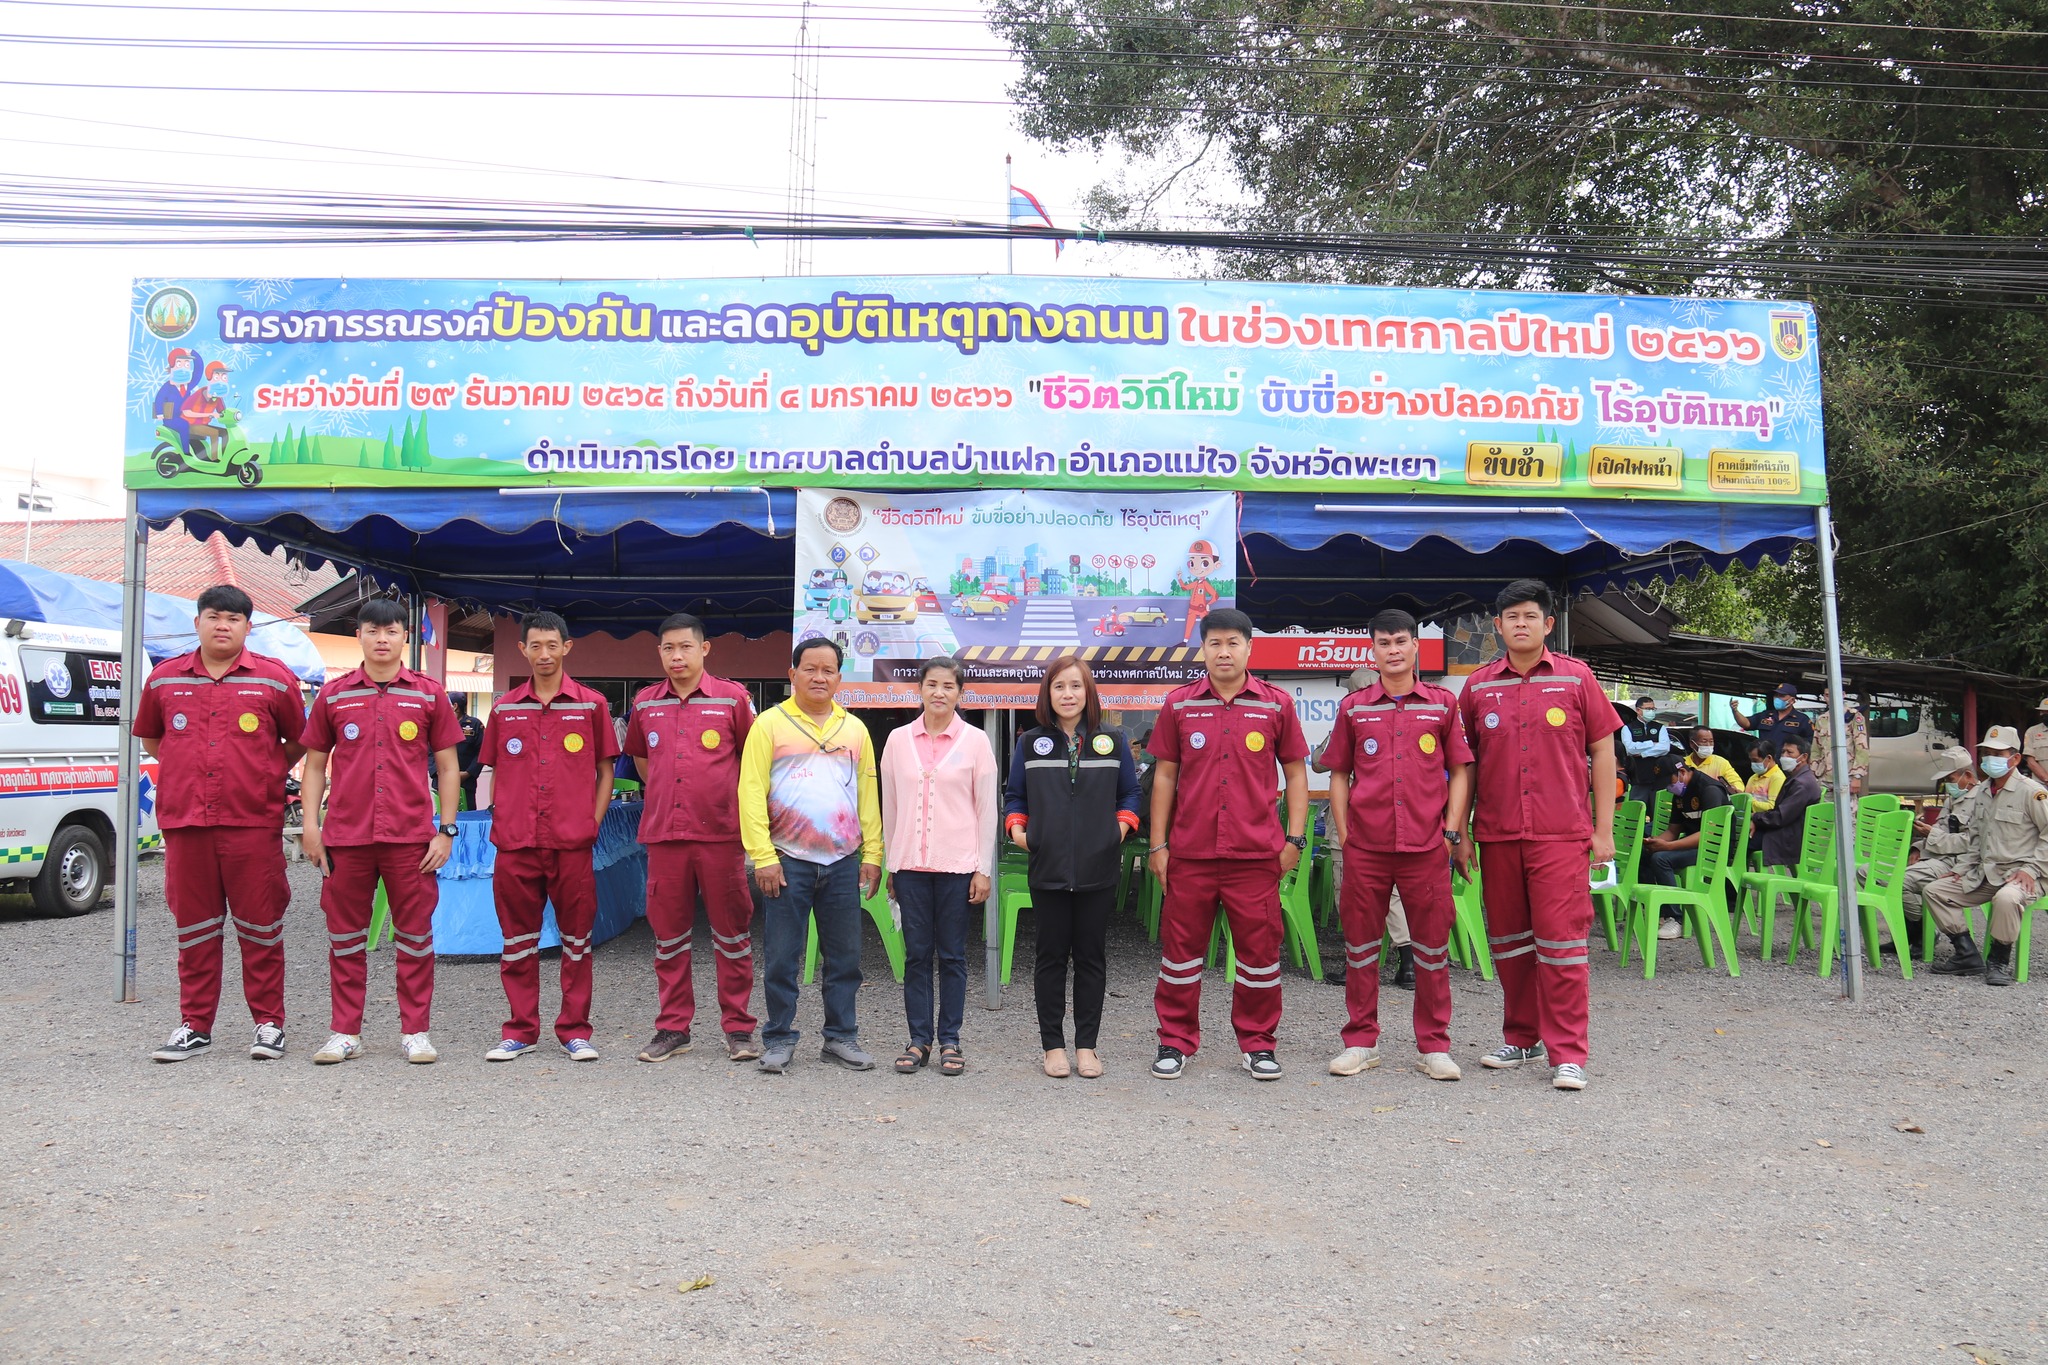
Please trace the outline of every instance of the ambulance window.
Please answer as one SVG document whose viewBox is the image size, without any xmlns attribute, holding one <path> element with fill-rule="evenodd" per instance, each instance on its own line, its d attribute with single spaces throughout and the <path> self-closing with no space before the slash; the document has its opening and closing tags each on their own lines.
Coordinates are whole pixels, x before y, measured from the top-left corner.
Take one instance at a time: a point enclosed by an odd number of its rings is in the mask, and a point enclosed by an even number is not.
<svg viewBox="0 0 2048 1365">
<path fill-rule="evenodd" d="M 19 654 L 27 690 L 27 707 L 30 718 L 38 724 L 118 724 L 120 695 L 120 658 L 115 655 L 23 647 Z"/>
<path fill-rule="evenodd" d="M 1912 736 L 1918 732 L 1920 716 L 1919 707 L 1910 705 L 1872 705 L 1866 713 L 1867 728 L 1870 738 L 1899 738 Z"/>
</svg>

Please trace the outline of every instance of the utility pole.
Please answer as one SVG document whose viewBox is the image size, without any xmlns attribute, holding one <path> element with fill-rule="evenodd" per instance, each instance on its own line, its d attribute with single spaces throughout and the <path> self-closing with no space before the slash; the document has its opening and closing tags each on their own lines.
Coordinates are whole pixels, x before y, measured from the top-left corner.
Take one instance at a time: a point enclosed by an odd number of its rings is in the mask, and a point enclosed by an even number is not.
<svg viewBox="0 0 2048 1365">
<path fill-rule="evenodd" d="M 792 231 L 786 242 L 785 271 L 790 276 L 808 276 L 812 267 L 813 240 L 801 233 L 815 218 L 815 174 L 817 147 L 819 56 L 811 23 L 811 0 L 803 0 L 794 54 L 786 216 Z"/>
</svg>

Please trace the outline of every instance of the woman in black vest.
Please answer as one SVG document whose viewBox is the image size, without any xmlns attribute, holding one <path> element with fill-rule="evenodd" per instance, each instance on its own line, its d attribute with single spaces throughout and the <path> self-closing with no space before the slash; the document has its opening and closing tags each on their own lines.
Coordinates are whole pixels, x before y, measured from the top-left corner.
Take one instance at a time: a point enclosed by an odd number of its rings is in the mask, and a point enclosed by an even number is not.
<svg viewBox="0 0 2048 1365">
<path fill-rule="evenodd" d="M 1071 1074 L 1065 1048 L 1066 984 L 1070 958 L 1074 969 L 1075 1069 L 1086 1079 L 1103 1073 L 1096 1050 L 1106 983 L 1106 933 L 1120 871 L 1120 844 L 1138 825 L 1139 781 L 1129 742 L 1120 730 L 1102 728 L 1100 700 L 1092 673 L 1080 658 L 1069 654 L 1051 663 L 1042 681 L 1036 705 L 1037 726 L 1020 736 L 1012 756 L 1006 790 L 1005 828 L 1012 841 L 1029 852 L 1028 878 L 1037 930 L 1035 990 L 1046 1076 L 1061 1078 Z"/>
</svg>

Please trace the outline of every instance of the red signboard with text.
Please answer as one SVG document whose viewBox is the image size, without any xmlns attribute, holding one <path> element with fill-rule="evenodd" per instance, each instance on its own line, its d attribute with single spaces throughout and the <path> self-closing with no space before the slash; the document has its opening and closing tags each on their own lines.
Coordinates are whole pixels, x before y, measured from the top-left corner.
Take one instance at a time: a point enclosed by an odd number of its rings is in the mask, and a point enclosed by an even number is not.
<svg viewBox="0 0 2048 1365">
<path fill-rule="evenodd" d="M 1249 667 L 1256 672 L 1314 672 L 1347 673 L 1357 668 L 1374 666 L 1369 634 L 1292 634 L 1254 637 Z M 1419 639 L 1417 670 L 1424 673 L 1441 673 L 1445 666 L 1445 645 L 1441 636 Z"/>
</svg>

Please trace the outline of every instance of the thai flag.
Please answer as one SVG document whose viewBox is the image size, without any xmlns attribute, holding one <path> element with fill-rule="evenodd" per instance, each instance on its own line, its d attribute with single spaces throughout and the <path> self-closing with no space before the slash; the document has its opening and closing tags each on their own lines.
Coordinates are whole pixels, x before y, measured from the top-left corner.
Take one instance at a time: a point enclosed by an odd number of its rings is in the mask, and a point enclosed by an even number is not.
<svg viewBox="0 0 2048 1365">
<path fill-rule="evenodd" d="M 1028 191 L 1013 185 L 1011 189 L 1010 207 L 1009 212 L 1012 225 L 1019 223 L 1040 223 L 1049 228 L 1055 227 L 1049 215 L 1036 197 Z M 1054 239 L 1056 260 L 1064 250 L 1064 240 Z"/>
</svg>

